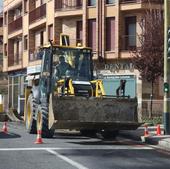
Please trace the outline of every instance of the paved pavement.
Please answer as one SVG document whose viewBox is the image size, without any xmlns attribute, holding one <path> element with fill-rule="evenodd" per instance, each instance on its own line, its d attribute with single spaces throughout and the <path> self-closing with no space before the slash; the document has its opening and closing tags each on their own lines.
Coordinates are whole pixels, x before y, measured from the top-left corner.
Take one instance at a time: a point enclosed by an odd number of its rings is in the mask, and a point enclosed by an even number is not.
<svg viewBox="0 0 170 169">
<path fill-rule="evenodd" d="M 25 127 L 22 123 L 16 123 L 8 122 L 8 133 L 4 133 L 0 131 L 0 165 L 0 169 L 31 169 L 35 168 L 42 169 L 46 168 L 47 169 L 161 169 L 169 169 L 170 163 L 170 152 L 164 151 L 161 150 L 146 144 L 142 144 L 141 141 L 135 141 L 132 139 L 127 138 L 120 135 L 114 140 L 103 140 L 96 137 L 93 138 L 81 136 L 79 132 L 73 131 L 68 132 L 64 131 L 56 131 L 54 137 L 50 139 L 43 138 L 44 144 L 39 144 L 41 145 L 34 144 L 37 135 L 31 135 L 26 132 Z M 143 134 L 143 129 L 139 129 L 138 131 L 134 131 L 138 134 L 134 134 L 137 139 L 140 139 L 140 135 L 139 133 Z M 1 130 L 3 123 L 0 123 L 0 130 Z M 131 133 L 128 131 L 124 133 Z"/>
<path fill-rule="evenodd" d="M 166 150 L 170 151 L 170 135 L 164 135 L 164 129 L 162 125 L 161 126 L 161 135 L 156 135 L 157 126 L 148 126 L 148 130 L 149 134 L 148 136 L 144 136 L 145 127 L 139 127 L 138 129 L 134 131 L 130 131 L 126 132 L 127 131 L 122 131 L 121 134 L 126 135 L 128 137 L 132 138 L 136 140 L 141 141 L 145 143 L 153 145 L 157 145 L 158 147 L 163 149 Z"/>
<path fill-rule="evenodd" d="M 149 134 L 148 136 L 144 136 L 145 127 L 140 127 L 136 130 L 132 131 L 129 130 L 128 132 L 126 131 L 121 131 L 120 133 L 125 136 L 136 140 L 139 141 L 143 141 L 141 142 L 149 144 L 153 145 L 156 145 L 160 147 L 158 148 L 162 148 L 162 149 L 170 151 L 170 135 L 164 135 L 164 129 L 162 124 L 161 126 L 161 135 L 157 136 L 156 134 L 157 126 L 148 126 L 148 130 Z M 20 125 L 22 124 L 23 125 L 22 121 L 20 124 Z"/>
<path fill-rule="evenodd" d="M 144 136 L 141 137 L 142 141 L 144 141 L 146 143 L 157 145 L 161 148 L 166 149 L 164 150 L 169 150 L 170 152 L 170 135 L 164 135 L 164 129 L 162 125 L 161 128 L 161 135 L 157 135 L 156 133 L 157 127 L 155 126 L 153 127 L 149 127 L 148 130 L 149 132 L 150 130 L 149 134 L 150 135 L 146 137 Z"/>
</svg>

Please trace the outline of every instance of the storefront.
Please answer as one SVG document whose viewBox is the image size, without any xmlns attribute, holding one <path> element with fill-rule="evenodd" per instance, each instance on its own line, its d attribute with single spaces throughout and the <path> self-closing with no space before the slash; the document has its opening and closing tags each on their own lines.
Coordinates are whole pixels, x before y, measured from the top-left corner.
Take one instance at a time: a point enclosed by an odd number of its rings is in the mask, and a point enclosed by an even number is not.
<svg viewBox="0 0 170 169">
<path fill-rule="evenodd" d="M 120 85 L 120 81 L 122 80 L 126 80 L 125 91 L 125 96 L 129 96 L 130 98 L 134 98 L 136 97 L 138 101 L 138 113 L 140 114 L 142 110 L 142 80 L 140 76 L 140 74 L 134 67 L 133 63 L 132 63 L 129 61 L 124 61 L 116 62 L 116 63 L 113 61 L 107 64 L 104 64 L 104 66 L 98 67 L 95 65 L 96 70 L 95 75 L 96 76 L 101 79 L 103 80 L 104 87 L 106 94 L 106 95 L 110 95 L 115 96 L 117 95 L 116 91 L 117 89 Z"/>
<path fill-rule="evenodd" d="M 12 108 L 16 109 L 18 112 L 22 114 L 24 109 L 24 104 L 21 104 L 25 101 L 23 100 L 24 98 L 24 90 L 27 85 L 26 76 L 26 69 L 24 69 L 24 70 L 12 72 L 8 73 L 8 107 L 9 109 Z"/>
<path fill-rule="evenodd" d="M 111 95 L 116 96 L 116 91 L 120 85 L 120 81 L 122 80 L 126 80 L 125 91 L 125 96 L 129 96 L 129 97 L 133 98 L 137 96 L 136 91 L 136 76 L 134 75 L 103 75 L 103 82 L 106 94 L 107 95 Z"/>
</svg>

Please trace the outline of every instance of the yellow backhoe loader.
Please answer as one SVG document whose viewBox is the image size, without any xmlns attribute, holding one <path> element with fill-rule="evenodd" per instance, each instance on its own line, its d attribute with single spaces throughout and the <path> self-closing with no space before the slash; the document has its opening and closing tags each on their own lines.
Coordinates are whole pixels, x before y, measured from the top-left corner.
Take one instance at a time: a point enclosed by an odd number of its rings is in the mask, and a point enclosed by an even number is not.
<svg viewBox="0 0 170 169">
<path fill-rule="evenodd" d="M 27 131 L 30 133 L 34 133 L 41 128 L 43 137 L 53 137 L 55 129 L 74 129 L 79 130 L 84 134 L 95 133 L 99 132 L 102 133 L 103 137 L 114 136 L 118 133 L 119 130 L 129 129 L 136 129 L 140 124 L 137 120 L 137 99 L 135 98 L 110 96 L 106 96 L 103 85 L 102 80 L 93 78 L 93 67 L 92 52 L 91 48 L 83 47 L 80 46 L 76 47 L 57 45 L 51 43 L 49 46 L 46 46 L 41 49 L 42 59 L 41 71 L 39 77 L 40 78 L 33 78 L 32 82 L 33 86 L 28 86 L 25 93 L 25 110 L 24 115 Z"/>
</svg>

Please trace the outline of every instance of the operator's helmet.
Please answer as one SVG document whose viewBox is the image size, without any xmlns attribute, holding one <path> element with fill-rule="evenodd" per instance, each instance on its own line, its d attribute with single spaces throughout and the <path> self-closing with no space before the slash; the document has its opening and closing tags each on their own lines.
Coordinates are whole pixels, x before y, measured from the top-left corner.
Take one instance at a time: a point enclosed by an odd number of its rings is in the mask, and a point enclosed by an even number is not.
<svg viewBox="0 0 170 169">
<path fill-rule="evenodd" d="M 59 62 L 61 63 L 65 62 L 65 57 L 62 55 L 60 55 L 59 58 Z"/>
</svg>

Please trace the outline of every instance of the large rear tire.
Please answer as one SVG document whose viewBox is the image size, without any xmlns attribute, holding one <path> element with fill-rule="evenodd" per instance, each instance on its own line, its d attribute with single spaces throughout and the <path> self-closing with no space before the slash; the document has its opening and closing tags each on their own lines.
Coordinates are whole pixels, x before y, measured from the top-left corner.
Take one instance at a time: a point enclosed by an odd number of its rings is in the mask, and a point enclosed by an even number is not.
<svg viewBox="0 0 170 169">
<path fill-rule="evenodd" d="M 49 109 L 48 104 L 43 104 L 38 107 L 37 122 L 37 130 L 41 130 L 42 132 L 42 137 L 47 138 L 52 138 L 54 134 L 55 130 L 53 129 L 49 129 L 48 124 L 48 117 Z"/>
<path fill-rule="evenodd" d="M 36 113 L 38 106 L 38 105 L 34 97 L 33 98 L 33 94 L 31 93 L 28 98 L 27 103 L 26 112 L 25 116 L 26 114 L 26 129 L 28 133 L 32 134 L 36 134 L 37 130 L 36 129 L 36 119 L 35 115 L 36 117 Z"/>
</svg>

